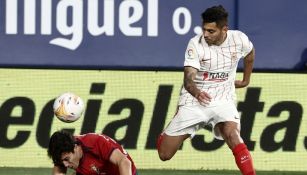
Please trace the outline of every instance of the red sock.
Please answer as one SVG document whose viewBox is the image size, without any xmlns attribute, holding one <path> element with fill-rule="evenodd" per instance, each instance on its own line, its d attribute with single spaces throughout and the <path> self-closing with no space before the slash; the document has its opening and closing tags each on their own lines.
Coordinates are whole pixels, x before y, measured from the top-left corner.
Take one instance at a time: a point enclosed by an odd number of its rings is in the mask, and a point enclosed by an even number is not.
<svg viewBox="0 0 307 175">
<path fill-rule="evenodd" d="M 236 163 L 238 167 L 243 175 L 256 175 L 253 165 L 252 157 L 251 157 L 250 153 L 247 148 L 245 144 L 243 143 L 236 145 L 234 149 L 232 150 L 233 152 L 234 158 L 235 156 Z"/>
<path fill-rule="evenodd" d="M 164 133 L 161 133 L 158 138 L 156 144 L 157 150 L 161 149 L 160 148 L 161 143 L 163 138 Z"/>
</svg>

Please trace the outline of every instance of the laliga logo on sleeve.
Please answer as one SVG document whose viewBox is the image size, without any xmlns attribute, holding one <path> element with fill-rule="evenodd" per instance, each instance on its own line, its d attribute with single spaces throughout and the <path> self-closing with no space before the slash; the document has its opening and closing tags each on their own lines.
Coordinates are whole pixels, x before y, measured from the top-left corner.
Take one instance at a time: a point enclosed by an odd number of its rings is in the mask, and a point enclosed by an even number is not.
<svg viewBox="0 0 307 175">
<path fill-rule="evenodd" d="M 188 59 L 193 59 L 194 57 L 194 50 L 190 48 L 190 50 L 189 48 L 187 52 L 188 56 Z"/>
</svg>

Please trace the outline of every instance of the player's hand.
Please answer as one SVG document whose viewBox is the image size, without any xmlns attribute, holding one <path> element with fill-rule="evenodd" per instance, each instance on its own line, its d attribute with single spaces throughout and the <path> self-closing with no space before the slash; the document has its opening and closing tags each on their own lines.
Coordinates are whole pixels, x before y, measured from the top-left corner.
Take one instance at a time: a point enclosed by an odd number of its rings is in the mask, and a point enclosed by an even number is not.
<svg viewBox="0 0 307 175">
<path fill-rule="evenodd" d="M 235 88 L 243 88 L 247 86 L 248 86 L 249 82 L 241 80 L 236 80 L 235 83 Z"/>
<path fill-rule="evenodd" d="M 202 104 L 208 105 L 211 101 L 212 97 L 207 93 L 202 91 L 196 95 L 195 98 Z"/>
</svg>

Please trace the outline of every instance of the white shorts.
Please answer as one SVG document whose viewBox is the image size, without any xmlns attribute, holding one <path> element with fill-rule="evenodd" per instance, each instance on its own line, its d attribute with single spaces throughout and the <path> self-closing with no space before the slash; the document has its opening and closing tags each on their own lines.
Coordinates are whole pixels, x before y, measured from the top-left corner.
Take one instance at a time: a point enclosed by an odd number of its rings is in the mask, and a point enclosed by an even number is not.
<svg viewBox="0 0 307 175">
<path fill-rule="evenodd" d="M 224 102 L 218 105 L 209 107 L 200 105 L 192 106 L 180 106 L 175 116 L 174 117 L 165 129 L 164 133 L 170 136 L 176 136 L 188 134 L 191 135 L 191 139 L 194 136 L 196 131 L 203 127 L 207 125 L 212 125 L 212 131 L 214 134 L 215 138 L 220 139 L 218 140 L 223 140 L 219 131 L 215 127 L 216 124 L 221 122 L 232 121 L 238 124 L 238 130 L 240 130 L 240 119 L 239 114 L 235 105 L 233 102 Z"/>
</svg>

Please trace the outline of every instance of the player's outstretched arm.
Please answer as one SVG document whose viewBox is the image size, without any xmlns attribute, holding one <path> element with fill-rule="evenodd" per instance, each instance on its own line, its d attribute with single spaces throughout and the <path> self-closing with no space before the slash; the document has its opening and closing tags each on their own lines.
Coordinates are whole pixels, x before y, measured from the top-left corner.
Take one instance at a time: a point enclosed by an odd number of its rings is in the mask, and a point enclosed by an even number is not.
<svg viewBox="0 0 307 175">
<path fill-rule="evenodd" d="M 110 157 L 110 159 L 111 163 L 112 163 L 118 166 L 119 168 L 120 175 L 132 175 L 131 165 L 131 161 L 120 151 L 117 149 L 115 149 L 112 153 Z"/>
<path fill-rule="evenodd" d="M 52 170 L 52 175 L 65 175 L 67 170 L 68 169 L 64 167 L 54 166 Z"/>
<path fill-rule="evenodd" d="M 238 88 L 242 88 L 248 86 L 249 82 L 250 82 L 250 78 L 253 68 L 254 61 L 255 57 L 255 52 L 254 47 L 251 52 L 244 58 L 244 63 L 243 76 L 243 80 L 236 80 L 235 83 L 235 87 Z"/>
</svg>

